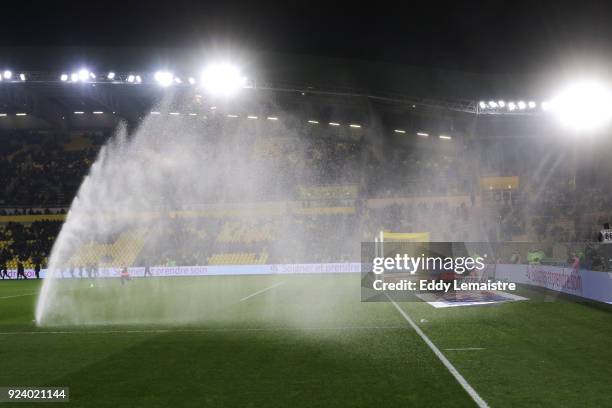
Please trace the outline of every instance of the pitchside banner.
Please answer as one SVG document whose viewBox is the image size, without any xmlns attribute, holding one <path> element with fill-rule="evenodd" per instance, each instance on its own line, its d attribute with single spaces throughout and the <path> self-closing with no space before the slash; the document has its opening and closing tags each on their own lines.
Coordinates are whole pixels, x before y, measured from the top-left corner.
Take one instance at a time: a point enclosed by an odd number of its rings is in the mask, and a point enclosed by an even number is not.
<svg viewBox="0 0 612 408">
<path fill-rule="evenodd" d="M 150 268 L 151 274 L 160 277 L 183 276 L 210 276 L 233 275 L 261 275 L 284 274 L 313 274 L 336 273 L 359 273 L 361 269 L 361 263 L 310 263 L 306 264 L 273 264 L 257 265 L 181 266 L 156 266 Z M 97 268 L 90 276 L 85 268 L 81 271 L 78 267 L 72 270 L 67 269 L 58 271 L 56 277 L 65 279 L 74 278 L 108 278 L 119 277 L 121 268 Z M 128 267 L 130 277 L 144 277 L 145 267 Z M 36 278 L 33 270 L 26 270 L 25 274 L 28 279 Z M 9 277 L 14 280 L 17 274 L 15 270 L 8 270 Z M 40 274 L 40 278 L 46 278 L 47 270 L 43 269 Z"/>
<path fill-rule="evenodd" d="M 426 301 L 435 307 L 482 304 L 525 299 L 515 293 L 517 284 L 541 287 L 549 290 L 612 304 L 612 245 L 588 244 L 561 244 L 545 247 L 537 243 L 508 243 L 494 244 L 488 243 L 434 242 L 363 242 L 361 248 L 361 263 L 326 263 L 204 266 L 156 266 L 150 268 L 151 274 L 157 277 L 244 275 L 352 273 L 361 275 L 361 301 Z M 61 278 L 90 278 L 86 270 L 75 269 L 58 271 L 56 277 Z M 99 268 L 93 274 L 92 278 L 117 278 L 120 274 L 120 268 Z M 145 267 L 130 267 L 129 272 L 133 278 L 144 277 Z M 25 274 L 28 279 L 35 278 L 34 270 L 26 269 Z M 16 270 L 8 270 L 9 278 L 16 279 Z M 48 271 L 42 270 L 39 277 L 45 278 Z"/>
<path fill-rule="evenodd" d="M 540 287 L 563 293 L 612 304 L 612 272 L 596 271 L 581 269 L 575 269 L 571 267 L 564 267 L 540 265 L 503 265 L 497 265 L 497 276 L 501 279 L 511 279 L 518 283 Z"/>
</svg>

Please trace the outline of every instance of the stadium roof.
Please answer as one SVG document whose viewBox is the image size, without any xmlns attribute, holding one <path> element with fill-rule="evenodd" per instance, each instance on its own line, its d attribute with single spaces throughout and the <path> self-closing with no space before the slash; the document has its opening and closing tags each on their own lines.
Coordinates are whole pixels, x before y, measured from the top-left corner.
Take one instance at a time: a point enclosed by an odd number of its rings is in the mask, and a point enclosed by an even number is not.
<svg viewBox="0 0 612 408">
<path fill-rule="evenodd" d="M 10 69 L 13 74 L 12 81 L 0 81 L 0 115 L 6 114 L 0 122 L 0 127 L 20 128 L 73 127 L 113 127 L 120 118 L 133 122 L 146 114 L 167 90 L 151 84 L 153 73 L 162 68 L 185 74 L 183 78 L 202 70 L 203 63 L 216 54 L 197 49 L 177 48 L 121 48 L 27 47 L 23 48 L 0 48 L 0 70 Z M 323 105 L 335 106 L 337 110 L 364 110 L 369 103 L 400 106 L 400 109 L 466 112 L 476 113 L 478 100 L 491 98 L 530 97 L 525 90 L 533 80 L 527 77 L 514 77 L 477 74 L 385 63 L 324 57 L 263 53 L 237 53 L 232 58 L 249 77 L 249 84 L 260 93 L 274 92 L 277 103 L 312 105 L 314 94 Z M 66 76 L 85 67 L 97 75 L 95 80 L 77 84 L 59 80 L 62 73 Z M 112 83 L 104 78 L 109 71 L 116 72 L 119 80 Z M 128 74 L 143 79 L 142 84 L 127 83 Z M 25 112 L 19 120 L 5 118 Z M 24 73 L 24 81 L 19 80 L 20 73 Z"/>
</svg>

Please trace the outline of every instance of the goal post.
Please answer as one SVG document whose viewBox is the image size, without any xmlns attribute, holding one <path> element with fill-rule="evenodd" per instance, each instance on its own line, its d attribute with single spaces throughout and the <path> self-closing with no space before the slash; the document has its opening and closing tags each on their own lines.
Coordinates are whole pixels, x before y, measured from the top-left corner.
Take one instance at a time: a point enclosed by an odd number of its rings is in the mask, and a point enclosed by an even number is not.
<svg viewBox="0 0 612 408">
<path fill-rule="evenodd" d="M 374 239 L 375 245 L 375 252 L 376 256 L 383 257 L 385 256 L 384 247 L 385 242 L 429 242 L 430 238 L 429 232 L 412 232 L 408 233 L 398 232 L 392 232 L 380 230 L 378 234 Z"/>
</svg>

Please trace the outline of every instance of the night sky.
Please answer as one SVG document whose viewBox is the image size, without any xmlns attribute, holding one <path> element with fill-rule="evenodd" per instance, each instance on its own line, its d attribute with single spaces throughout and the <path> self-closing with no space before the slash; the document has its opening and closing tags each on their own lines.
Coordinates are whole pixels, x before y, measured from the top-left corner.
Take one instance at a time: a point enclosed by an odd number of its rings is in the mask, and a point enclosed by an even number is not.
<svg viewBox="0 0 612 408">
<path fill-rule="evenodd" d="M 187 2 L 171 1 L 156 5 L 154 1 L 40 2 L 20 2 L 4 3 L 0 14 L 0 46 L 115 46 L 160 47 L 235 46 L 258 51 L 355 58 L 478 72 L 505 73 L 525 73 L 552 67 L 571 58 L 607 59 L 612 53 L 612 3 L 576 1 L 571 7 L 559 2 L 521 2 L 503 1 L 469 2 L 457 1 L 450 5 L 433 1 L 387 3 L 370 1 L 359 6 L 357 1 L 342 4 L 303 2 L 260 5 L 253 2 Z"/>
</svg>

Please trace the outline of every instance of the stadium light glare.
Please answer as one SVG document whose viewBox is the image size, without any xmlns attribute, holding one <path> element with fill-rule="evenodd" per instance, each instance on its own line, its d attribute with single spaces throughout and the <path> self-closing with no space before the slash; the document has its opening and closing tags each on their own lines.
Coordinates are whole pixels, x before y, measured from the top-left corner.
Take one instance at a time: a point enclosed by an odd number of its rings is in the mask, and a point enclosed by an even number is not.
<svg viewBox="0 0 612 408">
<path fill-rule="evenodd" d="M 135 78 L 136 83 L 141 83 L 142 81 L 142 79 L 140 75 L 136 75 Z"/>
<path fill-rule="evenodd" d="M 79 78 L 79 77 L 78 73 L 72 73 L 70 77 L 71 81 L 74 82 L 78 82 Z"/>
<path fill-rule="evenodd" d="M 181 84 L 182 82 L 181 78 L 179 77 L 175 77 L 174 80 L 177 84 Z"/>
<path fill-rule="evenodd" d="M 486 109 L 487 107 L 487 106 L 486 102 L 482 101 L 479 102 L 479 107 L 482 109 Z"/>
<path fill-rule="evenodd" d="M 93 111 L 93 114 L 96 115 L 100 115 L 104 113 L 103 111 Z"/>
<path fill-rule="evenodd" d="M 19 76 L 20 80 L 22 81 L 26 81 L 26 75 L 24 73 L 20 73 Z"/>
<path fill-rule="evenodd" d="M 513 102 L 509 102 L 508 105 L 508 109 L 511 111 L 513 111 L 517 108 L 515 103 Z"/>
<path fill-rule="evenodd" d="M 131 74 L 127 77 L 127 81 L 130 83 L 133 83 L 135 80 L 135 76 Z"/>
<path fill-rule="evenodd" d="M 85 113 L 82 111 L 74 111 L 73 113 L 77 115 L 81 115 Z"/>
<path fill-rule="evenodd" d="M 196 83 L 195 78 L 191 77 L 190 78 L 189 76 L 188 81 L 191 85 L 194 85 Z"/>
<path fill-rule="evenodd" d="M 66 74 L 61 74 L 60 79 L 60 80 L 64 82 L 68 80 L 68 75 Z"/>
<path fill-rule="evenodd" d="M 181 114 L 178 112 L 169 112 L 169 115 L 175 116 L 179 116 Z"/>
<path fill-rule="evenodd" d="M 550 109 L 550 102 L 546 101 L 545 101 L 541 103 L 541 106 L 542 110 L 547 111 L 551 110 Z"/>
<path fill-rule="evenodd" d="M 235 114 L 228 114 L 227 117 L 230 118 L 238 118 L 239 116 Z"/>
<path fill-rule="evenodd" d="M 504 108 L 506 104 L 505 105 L 505 101 L 501 100 L 500 100 L 496 103 L 498 103 L 499 107 Z"/>
<path fill-rule="evenodd" d="M 429 137 L 429 134 L 424 132 L 417 132 L 417 136 L 424 137 Z"/>
<path fill-rule="evenodd" d="M 172 73 L 167 71 L 156 71 L 154 75 L 155 80 L 160 86 L 165 87 L 172 85 L 173 81 L 173 77 L 174 77 Z"/>
<path fill-rule="evenodd" d="M 154 115 L 158 115 L 161 113 L 158 111 L 151 111 L 150 114 Z"/>
<path fill-rule="evenodd" d="M 494 101 L 489 101 L 488 105 L 490 108 L 494 108 L 493 109 L 498 107 L 497 103 Z"/>
<path fill-rule="evenodd" d="M 536 103 L 534 101 L 530 101 L 528 102 L 528 106 L 530 109 L 534 109 L 536 107 Z"/>
<path fill-rule="evenodd" d="M 270 116 L 266 118 L 268 119 L 266 120 L 277 121 L 278 119 L 278 117 Z"/>
<path fill-rule="evenodd" d="M 5 113 L 0 113 L 0 117 L 5 117 L 8 115 Z"/>
<path fill-rule="evenodd" d="M 107 75 L 107 79 L 110 80 L 114 80 L 115 76 L 115 73 L 111 71 L 111 73 L 110 71 Z"/>
<path fill-rule="evenodd" d="M 90 72 L 86 69 L 82 69 L 78 71 L 78 79 L 82 81 L 86 81 L 88 80 L 90 76 Z"/>
<path fill-rule="evenodd" d="M 27 116 L 27 113 L 16 113 L 16 116 Z"/>
<path fill-rule="evenodd" d="M 607 85 L 590 80 L 584 80 L 569 85 L 560 91 L 552 100 L 550 104 L 551 109 L 564 125 L 575 130 L 589 131 L 602 127 L 612 120 L 612 91 Z"/>
<path fill-rule="evenodd" d="M 517 105 L 520 110 L 524 110 L 526 107 L 527 106 L 525 102 L 523 101 L 519 101 L 517 104 Z"/>
<path fill-rule="evenodd" d="M 243 76 L 238 68 L 228 63 L 218 63 L 208 66 L 203 72 L 201 78 L 201 83 L 204 89 L 212 94 L 226 96 L 232 95 L 246 84 L 246 77 Z"/>
<path fill-rule="evenodd" d="M 258 119 L 258 117 L 254 115 L 248 115 L 247 117 L 248 119 L 252 119 L 253 120 Z"/>
<path fill-rule="evenodd" d="M 315 120 L 308 120 L 308 123 L 313 124 L 319 124 L 319 122 Z"/>
<path fill-rule="evenodd" d="M 3 77 L 8 80 L 12 78 L 12 72 L 9 70 L 5 70 L 3 73 Z"/>
<path fill-rule="evenodd" d="M 354 128 L 361 128 L 361 125 L 357 124 L 350 124 L 349 127 Z"/>
<path fill-rule="evenodd" d="M 439 138 L 445 140 L 451 140 L 452 138 L 453 137 L 446 135 L 441 135 L 443 134 L 439 135 Z"/>
<path fill-rule="evenodd" d="M 329 125 L 332 126 L 340 126 L 340 124 L 336 122 L 329 122 Z"/>
<path fill-rule="evenodd" d="M 401 129 L 395 129 L 394 131 L 395 133 L 404 134 L 406 133 L 406 131 Z"/>
</svg>

